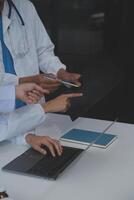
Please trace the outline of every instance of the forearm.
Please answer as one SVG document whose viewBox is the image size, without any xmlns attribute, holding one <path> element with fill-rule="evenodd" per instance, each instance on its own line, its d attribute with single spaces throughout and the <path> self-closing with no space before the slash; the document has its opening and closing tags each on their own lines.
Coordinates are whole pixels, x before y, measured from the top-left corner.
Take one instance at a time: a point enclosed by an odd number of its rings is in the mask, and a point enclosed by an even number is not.
<svg viewBox="0 0 134 200">
<path fill-rule="evenodd" d="M 40 56 L 40 61 L 39 66 L 41 71 L 45 73 L 51 73 L 55 75 L 57 75 L 57 73 L 62 67 L 65 71 L 66 70 L 66 66 L 61 62 L 59 58 L 54 55 L 52 56 L 53 55 L 49 55 L 49 53 L 42 53 Z"/>
<path fill-rule="evenodd" d="M 31 130 L 32 130 L 45 121 L 45 115 L 44 111 L 40 105 L 39 104 L 35 104 L 35 105 L 26 106 L 22 108 L 18 109 L 12 113 L 7 116 L 0 116 L 0 131 L 1 129 L 0 136 L 0 141 L 1 141 L 15 137 L 30 131 Z M 3 118 L 3 122 L 2 120 Z"/>
<path fill-rule="evenodd" d="M 14 144 L 25 145 L 29 145 L 28 141 L 25 139 L 31 135 L 34 136 L 35 134 L 35 130 L 32 130 L 32 131 L 22 134 L 18 136 L 16 136 L 10 139 L 10 143 L 11 142 Z"/>
</svg>

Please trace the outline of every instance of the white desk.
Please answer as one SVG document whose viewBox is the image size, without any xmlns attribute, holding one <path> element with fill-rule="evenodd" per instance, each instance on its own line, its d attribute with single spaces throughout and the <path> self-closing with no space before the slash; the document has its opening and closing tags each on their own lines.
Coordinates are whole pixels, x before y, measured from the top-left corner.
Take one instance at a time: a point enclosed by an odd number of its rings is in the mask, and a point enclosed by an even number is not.
<svg viewBox="0 0 134 200">
<path fill-rule="evenodd" d="M 133 157 L 134 149 L 134 125 L 122 124 L 117 123 L 117 125 L 113 125 L 113 127 L 110 132 L 117 134 L 119 136 L 117 140 L 106 150 L 100 149 L 94 147 L 90 149 L 85 153 L 75 162 L 55 181 L 46 180 L 42 179 L 19 175 L 12 174 L 1 171 L 0 174 L 0 184 L 5 185 L 10 195 L 16 200 L 83 200 L 87 199 L 98 200 L 134 200 L 134 155 Z M 52 120 L 51 121 L 48 119 L 45 124 L 38 128 L 37 132 L 42 134 L 44 131 L 47 135 L 50 129 L 50 135 L 58 138 L 60 136 L 69 128 L 69 126 L 97 131 L 103 131 L 111 122 L 99 120 L 79 118 L 79 119 L 72 123 L 70 119 L 66 116 L 60 115 L 51 115 Z M 8 143 L 3 143 L 0 147 L 0 167 L 1 167 L 20 154 L 25 151 L 26 147 L 22 146 L 14 146 Z M 52 126 L 49 129 L 49 124 Z"/>
</svg>

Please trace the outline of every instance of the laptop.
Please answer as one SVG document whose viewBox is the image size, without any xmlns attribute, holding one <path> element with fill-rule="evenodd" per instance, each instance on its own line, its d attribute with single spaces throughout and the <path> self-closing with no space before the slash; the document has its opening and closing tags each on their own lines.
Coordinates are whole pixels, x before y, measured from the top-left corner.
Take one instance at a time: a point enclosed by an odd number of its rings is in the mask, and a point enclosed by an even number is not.
<svg viewBox="0 0 134 200">
<path fill-rule="evenodd" d="M 80 155 L 84 150 L 82 149 L 71 147 L 63 146 L 63 154 L 60 156 L 52 157 L 52 156 L 49 150 L 47 150 L 47 155 L 43 155 L 32 148 L 29 149 L 22 154 L 18 157 L 12 161 L 2 168 L 4 170 L 10 172 L 19 173 L 27 175 L 37 176 L 39 177 L 53 179 L 57 179 L 58 176 Z"/>
</svg>

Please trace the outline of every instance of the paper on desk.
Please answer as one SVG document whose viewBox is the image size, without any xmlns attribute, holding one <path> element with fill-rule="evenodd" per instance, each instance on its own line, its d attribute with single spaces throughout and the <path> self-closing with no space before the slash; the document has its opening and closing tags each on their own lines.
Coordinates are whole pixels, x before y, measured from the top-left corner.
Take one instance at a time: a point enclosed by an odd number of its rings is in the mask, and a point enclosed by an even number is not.
<svg viewBox="0 0 134 200">
<path fill-rule="evenodd" d="M 66 146 L 70 147 L 77 148 L 85 150 L 87 149 L 88 145 L 84 145 L 82 144 L 69 142 L 60 140 L 60 142 L 62 146 Z"/>
</svg>

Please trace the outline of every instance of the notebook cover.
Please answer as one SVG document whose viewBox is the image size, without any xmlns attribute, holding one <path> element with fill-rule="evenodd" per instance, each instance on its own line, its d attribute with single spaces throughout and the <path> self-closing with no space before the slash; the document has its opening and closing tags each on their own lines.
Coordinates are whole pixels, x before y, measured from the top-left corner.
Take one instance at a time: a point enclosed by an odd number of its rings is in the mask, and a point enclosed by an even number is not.
<svg viewBox="0 0 134 200">
<path fill-rule="evenodd" d="M 108 134 L 104 133 L 103 135 L 101 132 L 96 132 L 90 131 L 79 129 L 73 129 L 69 131 L 60 138 L 61 140 L 73 142 L 84 144 L 90 145 L 89 144 L 96 140 L 95 145 L 94 143 L 93 146 L 96 146 L 105 148 L 114 141 L 117 137 L 117 136 L 112 134 Z M 95 139 L 97 139 L 98 136 L 98 140 Z M 101 133 L 102 135 L 100 136 Z"/>
</svg>

